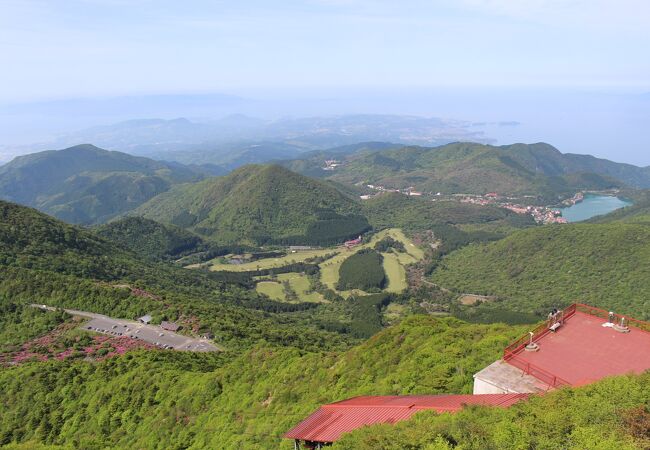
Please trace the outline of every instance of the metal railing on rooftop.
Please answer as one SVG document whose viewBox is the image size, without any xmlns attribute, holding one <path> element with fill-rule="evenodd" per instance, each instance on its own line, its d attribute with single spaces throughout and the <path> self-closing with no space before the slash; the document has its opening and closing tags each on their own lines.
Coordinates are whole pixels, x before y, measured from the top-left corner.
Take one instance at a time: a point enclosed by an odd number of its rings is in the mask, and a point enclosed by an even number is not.
<svg viewBox="0 0 650 450">
<path fill-rule="evenodd" d="M 584 304 L 578 303 L 571 306 L 576 306 L 576 310 L 587 314 L 601 318 L 605 320 L 609 320 L 609 312 L 605 310 Z M 620 323 L 621 319 L 625 319 L 628 325 L 647 332 L 650 332 L 650 323 L 632 318 L 628 316 L 614 313 L 614 323 Z"/>
<path fill-rule="evenodd" d="M 570 385 L 570 383 L 562 378 L 535 365 L 525 360 L 514 354 L 510 354 L 507 358 L 503 357 L 508 363 L 520 369 L 525 373 L 534 377 L 546 384 L 551 388 L 556 388 L 561 386 Z"/>
<path fill-rule="evenodd" d="M 503 360 L 545 383 L 550 387 L 558 387 L 564 385 L 570 385 L 570 383 L 563 379 L 520 358 L 518 355 L 530 341 L 531 337 L 529 332 L 529 334 L 522 336 L 505 348 L 504 353 Z M 606 321 L 610 321 L 610 315 L 608 311 L 580 303 L 574 303 L 561 311 L 560 320 L 565 321 L 576 313 L 576 311 L 604 319 Z M 613 314 L 613 319 L 615 323 L 619 323 L 623 317 L 629 325 L 646 332 L 650 332 L 650 323 L 638 320 L 619 314 Z M 545 321 L 532 330 L 532 341 L 534 342 L 550 332 L 548 322 Z"/>
</svg>

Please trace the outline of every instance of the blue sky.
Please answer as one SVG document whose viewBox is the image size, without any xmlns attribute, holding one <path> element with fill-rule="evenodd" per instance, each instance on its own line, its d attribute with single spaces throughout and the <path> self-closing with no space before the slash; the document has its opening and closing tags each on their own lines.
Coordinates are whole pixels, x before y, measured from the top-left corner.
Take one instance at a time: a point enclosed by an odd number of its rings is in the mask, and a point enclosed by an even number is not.
<svg viewBox="0 0 650 450">
<path fill-rule="evenodd" d="M 535 86 L 614 87 L 635 92 L 650 91 L 650 36 L 647 20 L 650 15 L 650 3 L 646 0 L 431 0 L 350 0 L 266 1 L 0 0 L 0 103 L 55 98 L 156 93 L 219 92 L 242 94 L 277 89 L 307 89 L 353 87 Z"/>
<path fill-rule="evenodd" d="M 650 165 L 650 41 L 650 0 L 288 0 L 284 1 L 108 0 L 0 0 L 0 147 L 49 140 L 52 136 L 90 126 L 141 118 L 143 113 L 127 108 L 112 117 L 103 107 L 69 114 L 76 99 L 134 96 L 135 102 L 146 104 L 149 94 L 229 94 L 252 100 L 253 108 L 211 111 L 213 116 L 235 113 L 269 117 L 355 113 L 411 114 L 475 121 L 519 121 L 522 126 L 491 130 L 498 143 L 547 141 L 565 152 L 588 153 L 615 160 Z M 198 117 L 192 108 L 162 112 L 154 109 L 156 117 Z M 63 101 L 60 113 L 53 113 L 47 100 Z M 22 114 L 13 113 L 12 104 L 28 103 Z"/>
</svg>

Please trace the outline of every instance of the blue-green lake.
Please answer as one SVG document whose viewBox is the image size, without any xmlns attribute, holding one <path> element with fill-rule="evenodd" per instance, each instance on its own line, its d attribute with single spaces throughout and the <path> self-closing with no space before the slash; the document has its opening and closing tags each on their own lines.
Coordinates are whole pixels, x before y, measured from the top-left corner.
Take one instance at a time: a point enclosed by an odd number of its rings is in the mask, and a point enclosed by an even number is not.
<svg viewBox="0 0 650 450">
<path fill-rule="evenodd" d="M 613 196 L 597 195 L 588 195 L 585 196 L 583 201 L 572 206 L 560 209 L 564 218 L 569 222 L 576 222 L 583 221 L 595 216 L 609 213 L 615 210 L 633 204 L 630 202 Z"/>
</svg>

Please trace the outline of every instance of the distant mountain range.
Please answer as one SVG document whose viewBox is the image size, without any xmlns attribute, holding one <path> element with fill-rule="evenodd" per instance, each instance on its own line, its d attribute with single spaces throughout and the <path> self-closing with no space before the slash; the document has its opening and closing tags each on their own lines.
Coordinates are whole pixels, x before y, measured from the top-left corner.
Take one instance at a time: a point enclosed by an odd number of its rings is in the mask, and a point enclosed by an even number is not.
<svg viewBox="0 0 650 450">
<path fill-rule="evenodd" d="M 519 196 L 532 196 L 529 201 L 550 204 L 581 190 L 618 188 L 628 186 L 639 188 L 650 186 L 650 168 L 642 168 L 581 155 L 563 154 L 548 144 L 519 144 L 498 147 L 473 143 L 457 143 L 436 147 L 408 147 L 382 142 L 365 142 L 301 154 L 300 158 L 280 161 L 278 166 L 245 165 L 227 176 L 208 178 L 215 175 L 225 175 L 233 168 L 277 154 L 261 146 L 259 154 L 241 153 L 233 166 L 203 165 L 185 165 L 175 162 L 163 162 L 86 145 L 81 145 L 58 151 L 47 151 L 19 157 L 0 168 L 0 198 L 34 207 L 71 223 L 86 224 L 102 223 L 129 212 L 185 228 L 219 242 L 246 242 L 252 244 L 277 241 L 323 242 L 337 241 L 366 229 L 369 224 L 361 217 L 360 194 L 372 191 L 366 185 L 430 192 L 482 194 L 490 192 Z M 332 235 L 326 238 L 322 227 L 328 228 Z"/>
<path fill-rule="evenodd" d="M 15 148 L 0 149 L 0 161 L 3 152 L 12 153 L 20 152 L 25 153 L 53 148 L 65 148 L 81 143 L 89 142 L 102 148 L 123 151 L 137 155 L 186 163 L 222 165 L 231 169 L 246 163 L 260 163 L 275 159 L 291 159 L 306 151 L 324 149 L 366 141 L 386 141 L 407 144 L 436 145 L 456 141 L 491 142 L 488 138 L 470 122 L 410 116 L 390 115 L 350 115 L 266 120 L 235 114 L 217 120 L 201 121 L 192 121 L 182 118 L 169 120 L 159 119 L 142 119 L 125 121 L 110 125 L 93 127 L 77 132 L 67 134 L 48 142 Z"/>
<path fill-rule="evenodd" d="M 153 197 L 168 190 L 173 184 L 200 181 L 207 173 L 176 163 L 160 162 L 119 152 L 103 150 L 91 145 L 79 145 L 63 150 L 42 152 L 19 157 L 0 168 L 0 198 L 36 208 L 70 223 L 89 224 L 104 222 L 139 205 Z"/>
<path fill-rule="evenodd" d="M 300 159 L 281 162 L 285 167 L 310 176 L 325 178 L 352 184 L 369 184 L 401 189 L 412 187 L 417 191 L 484 194 L 490 192 L 518 195 L 533 195 L 552 202 L 562 195 L 582 189 L 607 189 L 626 185 L 637 188 L 650 187 L 650 167 L 642 168 L 627 164 L 616 163 L 586 155 L 563 154 L 548 144 L 517 144 L 499 147 L 474 143 L 454 143 L 436 147 L 404 147 L 378 151 L 363 149 L 346 154 L 328 151 L 309 154 Z M 337 159 L 336 166 L 326 167 L 326 159 Z"/>
</svg>

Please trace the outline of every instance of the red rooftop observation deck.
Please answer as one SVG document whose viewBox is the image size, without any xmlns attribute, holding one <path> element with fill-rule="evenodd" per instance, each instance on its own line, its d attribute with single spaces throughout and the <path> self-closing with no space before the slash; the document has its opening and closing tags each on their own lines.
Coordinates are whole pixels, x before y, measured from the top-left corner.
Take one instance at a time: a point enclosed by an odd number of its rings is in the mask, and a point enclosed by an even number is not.
<svg viewBox="0 0 650 450">
<path fill-rule="evenodd" d="M 506 348 L 503 360 L 545 383 L 552 388 L 564 385 L 580 385 L 599 380 L 605 377 L 630 373 L 639 374 L 650 369 L 650 323 L 640 321 L 625 317 L 629 324 L 630 333 L 623 333 L 602 325 L 608 322 L 608 312 L 600 309 L 581 304 L 574 304 L 564 310 L 563 324 L 555 332 L 551 332 L 545 322 L 533 331 L 533 341 L 540 346 L 537 352 L 524 351 L 530 336 L 524 336 Z M 623 316 L 614 315 L 614 320 L 618 323 Z"/>
<path fill-rule="evenodd" d="M 503 360 L 499 360 L 475 375 L 475 395 L 372 396 L 355 398 L 323 406 L 287 433 L 284 437 L 294 439 L 296 448 L 300 447 L 300 441 L 304 441 L 308 448 L 320 448 L 339 439 L 341 435 L 361 427 L 381 423 L 390 424 L 408 419 L 418 411 L 431 410 L 441 413 L 457 411 L 470 404 L 489 406 L 508 407 L 534 393 L 540 393 L 565 385 L 580 385 L 599 380 L 604 377 L 631 373 L 638 374 L 650 369 L 650 323 L 640 321 L 625 317 L 630 331 L 625 333 L 617 331 L 611 326 L 609 312 L 581 304 L 575 304 L 552 316 L 551 323 L 545 322 L 532 331 L 532 341 L 537 346 L 536 351 L 526 351 L 526 345 L 532 342 L 529 335 L 523 336 L 505 349 Z M 496 389 L 498 393 L 477 392 L 479 377 L 483 388 Z M 612 322 L 619 323 L 623 316 L 612 315 Z"/>
</svg>

